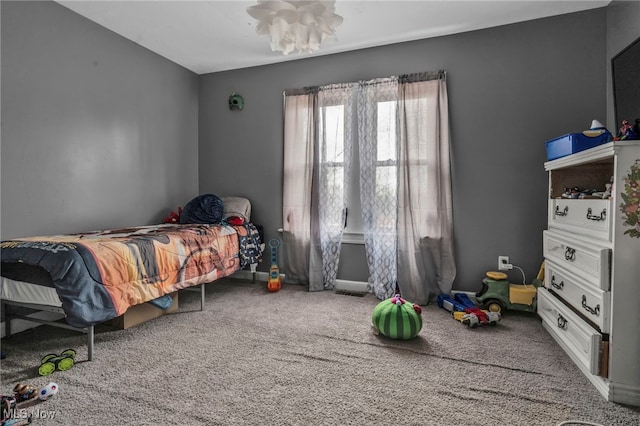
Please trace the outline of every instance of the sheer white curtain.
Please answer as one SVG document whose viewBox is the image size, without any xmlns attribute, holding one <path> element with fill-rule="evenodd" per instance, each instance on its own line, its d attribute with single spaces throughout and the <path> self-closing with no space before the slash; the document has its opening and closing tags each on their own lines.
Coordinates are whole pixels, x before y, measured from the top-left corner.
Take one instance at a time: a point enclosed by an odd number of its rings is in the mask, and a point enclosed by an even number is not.
<svg viewBox="0 0 640 426">
<path fill-rule="evenodd" d="M 358 125 L 360 172 L 360 194 L 366 257 L 369 270 L 368 291 L 373 293 L 382 300 L 393 296 L 396 291 L 397 271 L 397 159 L 397 112 L 398 82 L 397 78 L 386 78 L 361 83 L 358 98 Z"/>
<path fill-rule="evenodd" d="M 318 229 L 322 264 L 321 277 L 323 289 L 334 289 L 337 275 L 343 231 L 345 226 L 346 216 L 347 194 L 351 172 L 353 99 L 354 84 L 338 84 L 322 87 L 318 94 L 318 114 L 317 118 L 318 128 L 318 139 L 316 155 L 317 161 L 315 166 L 318 178 Z M 316 282 L 320 282 L 320 276 L 316 276 Z M 315 279 L 312 275 L 310 282 Z"/>
<path fill-rule="evenodd" d="M 309 281 L 311 238 L 311 222 L 312 212 L 311 208 L 313 173 L 315 117 L 317 98 L 315 91 L 303 91 L 293 92 L 286 95 L 284 101 L 284 147 L 283 218 L 283 245 L 280 255 L 283 272 L 287 273 L 287 280 L 294 282 L 305 283 Z"/>
<path fill-rule="evenodd" d="M 448 105 L 446 80 L 441 73 L 427 73 L 401 77 L 398 108 L 399 124 L 398 203 L 398 283 L 402 296 L 415 303 L 426 304 L 438 293 L 450 293 L 456 272 L 454 254 L 453 233 Z"/>
<path fill-rule="evenodd" d="M 285 147 L 283 201 L 284 256 L 282 268 L 291 280 L 301 282 L 308 280 L 310 292 L 335 288 L 343 231 L 346 218 L 346 201 L 348 184 L 350 176 L 352 144 L 353 84 L 335 84 L 313 90 L 285 93 L 285 122 L 284 143 Z"/>
<path fill-rule="evenodd" d="M 454 261 L 447 91 L 443 73 L 421 73 L 397 78 L 379 79 L 366 82 L 332 85 L 298 91 L 288 91 L 285 95 L 285 145 L 283 209 L 284 244 L 282 268 L 290 280 L 308 283 L 311 291 L 334 288 L 344 226 L 353 139 L 357 141 L 360 154 L 360 189 L 366 252 L 369 271 L 368 289 L 380 299 L 389 298 L 399 288 L 401 295 L 414 303 L 427 304 L 437 293 L 450 293 L 456 270 Z M 351 133 L 357 115 L 357 138 Z"/>
</svg>

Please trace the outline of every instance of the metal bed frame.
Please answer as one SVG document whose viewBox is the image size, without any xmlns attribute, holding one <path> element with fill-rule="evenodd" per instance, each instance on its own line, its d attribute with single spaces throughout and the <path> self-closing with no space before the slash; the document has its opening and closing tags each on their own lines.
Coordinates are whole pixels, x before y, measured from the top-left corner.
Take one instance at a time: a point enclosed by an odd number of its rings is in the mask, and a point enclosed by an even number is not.
<svg viewBox="0 0 640 426">
<path fill-rule="evenodd" d="M 20 302 L 3 299 L 0 302 L 5 313 L 5 337 L 9 338 L 11 335 L 11 319 L 20 319 L 32 322 L 76 331 L 88 334 L 87 335 L 88 361 L 93 361 L 94 345 L 94 326 L 82 328 L 75 327 L 60 321 L 50 321 L 18 314 L 12 314 L 8 306 L 13 306 L 27 308 L 42 311 L 64 314 L 64 310 L 59 306 L 55 306 Z M 201 296 L 200 305 L 200 310 L 204 311 L 205 295 L 205 283 L 195 286 L 182 289 L 188 291 L 199 291 Z"/>
</svg>

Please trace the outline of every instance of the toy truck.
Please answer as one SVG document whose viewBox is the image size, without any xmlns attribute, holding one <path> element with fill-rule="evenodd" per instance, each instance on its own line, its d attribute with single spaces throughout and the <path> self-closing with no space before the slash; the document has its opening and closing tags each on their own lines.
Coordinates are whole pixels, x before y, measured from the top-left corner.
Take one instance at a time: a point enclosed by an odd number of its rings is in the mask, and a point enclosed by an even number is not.
<svg viewBox="0 0 640 426">
<path fill-rule="evenodd" d="M 468 309 L 465 311 L 456 311 L 452 313 L 454 319 L 471 328 L 475 328 L 479 326 L 488 325 L 495 326 L 501 319 L 501 314 L 496 312 L 491 312 L 478 308 L 473 309 Z"/>
<path fill-rule="evenodd" d="M 465 293 L 456 293 L 453 298 L 446 294 L 442 294 L 438 295 L 437 300 L 438 306 L 448 311 L 450 311 L 454 319 L 472 328 L 484 325 L 491 325 L 495 326 L 501 319 L 501 314 L 497 312 L 490 312 L 486 310 L 481 310 Z"/>
<path fill-rule="evenodd" d="M 461 323 L 466 325 L 471 328 L 475 328 L 480 325 L 486 325 L 488 324 L 494 326 L 501 320 L 501 314 L 496 312 L 484 311 L 472 313 L 467 313 L 461 317 Z"/>
</svg>

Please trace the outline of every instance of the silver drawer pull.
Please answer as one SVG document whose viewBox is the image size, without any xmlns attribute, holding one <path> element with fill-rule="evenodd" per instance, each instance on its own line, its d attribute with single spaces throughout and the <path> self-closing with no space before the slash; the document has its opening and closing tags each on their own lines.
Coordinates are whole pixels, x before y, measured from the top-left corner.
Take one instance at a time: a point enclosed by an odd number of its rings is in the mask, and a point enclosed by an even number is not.
<svg viewBox="0 0 640 426">
<path fill-rule="evenodd" d="M 575 259 L 575 249 L 571 248 L 572 247 L 567 246 L 565 252 L 565 259 L 568 261 L 574 261 Z"/>
<path fill-rule="evenodd" d="M 565 206 L 563 210 L 561 212 L 559 206 L 556 205 L 555 211 L 555 215 L 560 216 L 565 216 L 568 214 L 568 210 L 569 210 L 568 206 Z"/>
<path fill-rule="evenodd" d="M 585 295 L 583 295 L 582 298 L 582 307 L 586 310 L 593 315 L 599 316 L 600 311 L 600 307 L 599 303 L 595 308 L 593 308 L 587 305 L 587 299 Z"/>
<path fill-rule="evenodd" d="M 557 326 L 562 329 L 566 329 L 567 327 L 567 320 L 560 314 L 558 314 L 557 322 Z"/>
<path fill-rule="evenodd" d="M 586 216 L 588 220 L 601 221 L 606 220 L 606 208 L 602 210 L 601 214 L 598 216 L 592 214 L 592 209 L 590 208 L 588 208 Z"/>
<path fill-rule="evenodd" d="M 563 280 L 562 282 L 561 280 L 560 283 L 556 283 L 555 280 L 555 275 L 552 275 L 551 282 L 552 287 L 553 287 L 559 290 L 563 290 L 564 284 Z"/>
</svg>

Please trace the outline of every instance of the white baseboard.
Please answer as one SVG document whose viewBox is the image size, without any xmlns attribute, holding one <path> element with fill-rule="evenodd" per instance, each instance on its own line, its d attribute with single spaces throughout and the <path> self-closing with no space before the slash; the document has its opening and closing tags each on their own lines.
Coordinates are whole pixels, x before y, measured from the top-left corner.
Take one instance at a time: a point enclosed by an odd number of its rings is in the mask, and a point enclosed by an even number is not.
<svg viewBox="0 0 640 426">
<path fill-rule="evenodd" d="M 254 280 L 262 282 L 267 282 L 269 277 L 269 273 L 267 272 L 258 271 L 254 273 L 250 271 L 244 270 L 240 270 L 229 276 L 229 278 L 233 278 L 247 280 Z M 280 274 L 281 281 L 284 282 L 286 278 L 286 274 Z"/>
<path fill-rule="evenodd" d="M 368 284 L 367 282 L 359 281 L 355 281 L 338 279 L 336 280 L 335 289 L 337 290 L 353 292 L 357 292 L 366 293 Z"/>
<path fill-rule="evenodd" d="M 21 319 L 12 319 L 11 322 L 11 327 L 10 327 L 12 335 L 42 325 L 42 324 Z M 37 319 L 48 321 L 55 321 L 64 318 L 64 315 L 59 313 L 44 311 L 39 311 L 25 316 Z M 6 321 L 2 321 L 0 326 L 1 330 L 0 334 L 3 339 L 6 335 Z"/>
<path fill-rule="evenodd" d="M 339 290 L 355 292 L 360 292 L 367 293 L 368 282 L 337 279 L 336 282 L 335 289 Z M 267 282 L 269 277 L 269 272 L 255 272 L 255 276 L 251 271 L 241 270 L 229 276 L 229 278 L 233 278 L 247 280 L 254 280 L 262 282 Z M 286 282 L 286 274 L 280 274 L 282 282 Z"/>
<path fill-rule="evenodd" d="M 335 290 L 338 290 L 352 292 L 359 292 L 366 293 L 367 291 L 368 283 L 364 281 L 359 281 L 336 279 Z M 228 277 L 246 280 L 253 280 L 254 278 L 252 271 L 241 270 Z M 267 282 L 269 277 L 269 272 L 255 272 L 255 281 Z M 476 304 L 475 292 L 452 290 L 451 294 L 461 293 L 465 294 Z M 282 282 L 285 282 L 286 274 L 280 274 Z"/>
<path fill-rule="evenodd" d="M 337 279 L 335 289 L 338 290 L 354 292 L 367 292 L 368 282 Z M 455 295 L 457 293 L 461 293 L 465 294 L 475 303 L 476 301 L 475 296 L 475 292 L 462 291 L 452 290 L 452 295 Z"/>
</svg>

